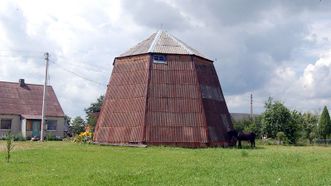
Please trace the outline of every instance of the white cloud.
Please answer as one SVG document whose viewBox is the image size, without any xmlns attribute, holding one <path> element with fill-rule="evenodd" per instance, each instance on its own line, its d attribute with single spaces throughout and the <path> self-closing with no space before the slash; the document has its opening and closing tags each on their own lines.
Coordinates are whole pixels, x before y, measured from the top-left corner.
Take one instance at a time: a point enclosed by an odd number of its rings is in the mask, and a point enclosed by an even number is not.
<svg viewBox="0 0 331 186">
<path fill-rule="evenodd" d="M 331 98 L 331 89 L 330 85 L 331 79 L 331 51 L 327 54 L 326 54 L 319 59 L 313 64 L 309 64 L 305 69 L 302 77 L 301 78 L 304 88 L 310 93 L 309 96 L 314 98 L 318 97 L 325 98 Z"/>
<path fill-rule="evenodd" d="M 132 31 L 119 21 L 120 17 L 125 19 L 125 16 L 120 16 L 119 1 L 114 1 L 110 2 L 106 1 L 97 4 L 86 1 L 67 2 L 51 1 L 39 1 L 32 3 L 28 1 L 13 2 L 12 1 L 2 2 L 0 17 L 0 37 L 2 42 L 0 44 L 0 79 L 7 81 L 16 81 L 20 78 L 25 78 L 27 83 L 43 84 L 44 68 L 43 52 L 50 52 L 50 59 L 61 66 L 50 64 L 50 83 L 54 88 L 65 113 L 72 116 L 77 115 L 83 115 L 85 106 L 86 107 L 100 95 L 105 93 L 106 86 L 102 86 L 80 78 L 66 71 L 72 71 L 79 75 L 104 85 L 108 83 L 109 78 L 112 67 L 113 58 L 126 48 L 124 38 L 130 39 L 126 34 L 126 30 Z"/>
<path fill-rule="evenodd" d="M 331 14 L 327 7 L 331 5 L 324 1 L 271 1 L 267 3 L 260 1 L 251 2 L 207 1 L 202 2 L 165 0 L 147 1 L 102 1 L 94 2 L 86 0 L 65 1 L 67 0 L 51 1 L 37 0 L 32 2 L 27 0 L 17 1 L 2 0 L 0 6 L 0 80 L 15 81 L 24 77 L 28 83 L 43 83 L 44 62 L 42 53 L 50 52 L 52 61 L 59 65 L 50 64 L 51 83 L 65 112 L 72 116 L 84 114 L 84 109 L 101 94 L 105 93 L 105 87 L 80 78 L 62 69 L 72 71 L 88 79 L 104 84 L 108 83 L 114 57 L 146 38 L 161 26 L 185 42 L 213 59 L 218 58 L 215 63 L 230 112 L 249 112 L 249 94 L 254 93 L 254 103 L 256 112 L 263 111 L 264 101 L 270 96 L 283 100 L 291 107 L 303 110 L 316 110 L 325 104 L 330 105 L 331 88 L 327 85 L 331 79 L 330 71 L 331 65 L 329 52 L 331 48 L 330 36 Z"/>
</svg>

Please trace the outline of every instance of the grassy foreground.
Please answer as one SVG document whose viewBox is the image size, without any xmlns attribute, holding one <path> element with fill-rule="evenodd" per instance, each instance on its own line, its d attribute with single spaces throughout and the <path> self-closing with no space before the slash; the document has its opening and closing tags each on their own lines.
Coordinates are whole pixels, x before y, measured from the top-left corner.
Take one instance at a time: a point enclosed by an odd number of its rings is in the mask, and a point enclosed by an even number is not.
<svg viewBox="0 0 331 186">
<path fill-rule="evenodd" d="M 257 149 L 253 150 L 248 149 L 244 150 L 215 148 L 201 149 L 190 149 L 163 147 L 133 148 L 127 147 L 117 147 L 77 144 L 69 142 L 15 142 L 16 146 L 10 163 L 5 163 L 4 141 L 0 141 L 0 185 L 277 185 L 329 185 L 331 181 L 331 147 L 297 147 L 275 146 L 261 146 Z"/>
</svg>

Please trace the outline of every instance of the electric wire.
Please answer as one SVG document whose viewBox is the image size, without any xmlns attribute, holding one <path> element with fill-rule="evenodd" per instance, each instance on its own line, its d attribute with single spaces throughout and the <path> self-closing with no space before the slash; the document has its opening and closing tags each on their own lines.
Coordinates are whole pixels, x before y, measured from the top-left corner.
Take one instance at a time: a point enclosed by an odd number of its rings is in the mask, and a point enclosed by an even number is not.
<svg viewBox="0 0 331 186">
<path fill-rule="evenodd" d="M 107 86 L 106 84 L 102 83 L 96 81 L 85 77 L 80 74 L 73 71 L 67 69 L 63 67 L 59 64 L 52 60 L 49 60 L 50 62 L 56 65 L 58 65 L 56 66 L 63 70 L 76 76 L 80 78 L 88 81 L 103 87 Z"/>
<path fill-rule="evenodd" d="M 97 65 L 93 65 L 93 66 L 88 63 L 78 63 L 80 64 L 71 62 L 68 61 L 73 60 L 69 58 L 57 55 L 55 55 L 56 57 L 52 59 L 56 59 L 59 58 L 66 61 L 66 64 L 72 65 L 72 66 L 80 68 L 85 67 L 83 68 L 87 67 L 91 69 L 96 72 L 104 73 L 108 73 L 108 71 L 106 69 L 110 68 L 108 67 Z"/>
<path fill-rule="evenodd" d="M 42 51 L 22 50 L 14 49 L 16 50 L 0 50 L 0 57 L 16 58 L 23 57 L 29 58 L 44 59 L 44 53 L 46 53 Z M 103 87 L 107 86 L 106 84 L 87 78 L 82 75 L 78 73 L 68 69 L 64 67 L 60 64 L 56 62 L 54 61 L 56 60 L 49 60 L 49 62 L 54 64 L 59 68 L 62 70 L 67 72 L 80 78 L 95 84 Z M 97 67 L 85 64 L 83 64 L 84 68 L 92 68 L 96 69 Z M 69 62 L 65 62 L 68 64 L 78 68 L 82 68 L 83 67 Z M 68 59 L 67 57 L 63 57 L 55 55 L 56 54 L 52 53 L 53 55 L 52 56 Z M 21 54 L 13 55 L 16 53 L 27 53 L 25 54 Z M 102 72 L 99 70 L 92 70 L 96 72 Z M 41 55 L 30 54 L 32 53 L 38 53 Z M 107 69 L 103 67 L 102 67 L 98 67 L 100 69 Z M 103 70 L 103 72 L 106 72 L 106 70 Z"/>
</svg>

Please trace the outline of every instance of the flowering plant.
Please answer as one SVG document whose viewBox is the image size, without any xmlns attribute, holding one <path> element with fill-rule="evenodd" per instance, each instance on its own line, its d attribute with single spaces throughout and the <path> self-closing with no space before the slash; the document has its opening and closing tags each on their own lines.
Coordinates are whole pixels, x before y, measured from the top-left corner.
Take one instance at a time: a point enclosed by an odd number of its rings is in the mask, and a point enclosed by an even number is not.
<svg viewBox="0 0 331 186">
<path fill-rule="evenodd" d="M 93 133 L 88 131 L 84 131 L 86 132 L 82 132 L 77 136 L 75 137 L 74 142 L 79 143 L 92 143 L 93 135 Z"/>
</svg>

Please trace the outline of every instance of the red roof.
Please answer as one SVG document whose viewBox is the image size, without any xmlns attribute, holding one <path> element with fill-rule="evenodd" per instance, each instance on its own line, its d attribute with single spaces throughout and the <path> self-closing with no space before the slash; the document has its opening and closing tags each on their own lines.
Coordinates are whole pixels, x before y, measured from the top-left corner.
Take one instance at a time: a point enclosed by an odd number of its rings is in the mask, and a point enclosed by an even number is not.
<svg viewBox="0 0 331 186">
<path fill-rule="evenodd" d="M 11 114 L 27 116 L 33 117 L 40 116 L 42 112 L 43 85 L 30 84 L 26 84 L 21 87 L 19 83 L 9 82 L 0 81 L 0 114 Z M 47 86 L 46 109 L 45 115 L 48 116 L 63 117 L 64 113 L 58 101 L 54 91 L 51 86 Z"/>
</svg>

